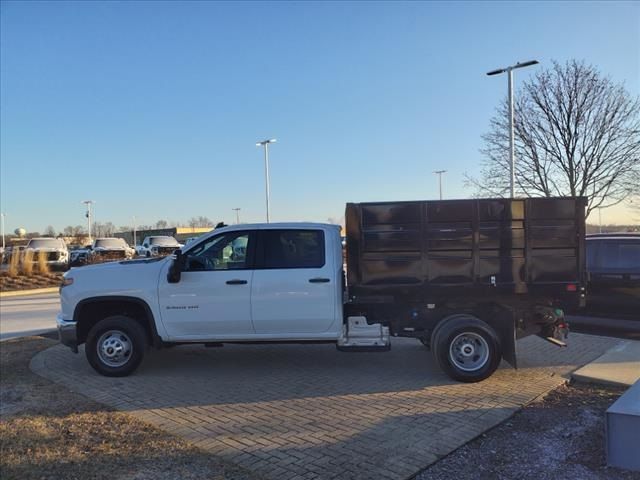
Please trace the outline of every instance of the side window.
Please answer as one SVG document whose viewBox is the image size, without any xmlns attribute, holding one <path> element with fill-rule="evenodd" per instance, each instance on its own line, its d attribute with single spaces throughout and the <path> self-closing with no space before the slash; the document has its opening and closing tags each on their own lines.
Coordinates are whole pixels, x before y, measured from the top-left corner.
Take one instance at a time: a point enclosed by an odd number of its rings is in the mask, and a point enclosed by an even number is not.
<svg viewBox="0 0 640 480">
<path fill-rule="evenodd" d="M 237 232 L 224 235 L 215 236 L 201 243 L 185 254 L 185 271 L 203 271 L 226 270 L 234 270 L 250 268 L 248 257 L 248 250 L 250 238 L 250 232 Z"/>
<path fill-rule="evenodd" d="M 325 253 L 324 232 L 320 230 L 262 230 L 263 246 L 263 268 L 272 269 L 317 268 L 324 266 L 325 262 Z"/>
<path fill-rule="evenodd" d="M 634 273 L 640 270 L 640 243 L 624 242 L 604 242 L 599 246 L 597 261 L 597 271 L 616 273 Z"/>
</svg>

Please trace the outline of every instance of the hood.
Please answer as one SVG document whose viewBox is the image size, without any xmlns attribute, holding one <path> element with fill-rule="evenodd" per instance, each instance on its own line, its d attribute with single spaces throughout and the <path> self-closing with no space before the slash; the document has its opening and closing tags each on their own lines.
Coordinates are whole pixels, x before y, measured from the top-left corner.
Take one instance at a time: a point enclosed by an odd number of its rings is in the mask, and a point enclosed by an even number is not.
<svg viewBox="0 0 640 480">
<path fill-rule="evenodd" d="M 73 275 L 74 276 L 85 273 L 89 275 L 94 273 L 117 274 L 128 275 L 133 269 L 152 269 L 159 268 L 159 264 L 164 261 L 168 261 L 172 258 L 168 256 L 166 257 L 160 257 L 146 258 L 131 260 L 115 260 L 110 262 L 98 263 L 80 267 L 72 267 Z"/>
<path fill-rule="evenodd" d="M 60 247 L 58 248 L 47 247 L 45 248 L 36 248 L 30 247 L 25 249 L 25 251 L 36 252 L 65 252 L 69 251 L 65 248 Z"/>
</svg>

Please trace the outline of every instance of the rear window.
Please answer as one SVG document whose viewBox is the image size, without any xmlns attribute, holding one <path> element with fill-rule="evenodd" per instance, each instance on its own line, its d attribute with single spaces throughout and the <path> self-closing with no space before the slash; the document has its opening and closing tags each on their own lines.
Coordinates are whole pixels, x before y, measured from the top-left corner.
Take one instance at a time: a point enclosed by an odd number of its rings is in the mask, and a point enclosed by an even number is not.
<svg viewBox="0 0 640 480">
<path fill-rule="evenodd" d="M 587 259 L 589 270 L 602 272 L 621 273 L 636 273 L 640 272 L 640 242 L 617 241 L 587 241 Z"/>
<path fill-rule="evenodd" d="M 325 257 L 324 234 L 322 230 L 262 230 L 262 236 L 264 259 L 263 264 L 264 268 L 277 269 L 308 268 L 319 268 L 325 265 Z"/>
</svg>

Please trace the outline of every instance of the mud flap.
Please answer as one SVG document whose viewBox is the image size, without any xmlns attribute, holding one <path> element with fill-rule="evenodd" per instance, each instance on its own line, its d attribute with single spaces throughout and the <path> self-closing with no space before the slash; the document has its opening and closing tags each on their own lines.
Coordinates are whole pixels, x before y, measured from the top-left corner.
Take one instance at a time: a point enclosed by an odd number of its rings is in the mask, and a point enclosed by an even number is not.
<svg viewBox="0 0 640 480">
<path fill-rule="evenodd" d="M 504 315 L 501 320 L 495 325 L 495 329 L 500 341 L 502 352 L 502 358 L 515 369 L 517 369 L 516 333 L 516 325 L 514 316 L 510 313 Z"/>
</svg>

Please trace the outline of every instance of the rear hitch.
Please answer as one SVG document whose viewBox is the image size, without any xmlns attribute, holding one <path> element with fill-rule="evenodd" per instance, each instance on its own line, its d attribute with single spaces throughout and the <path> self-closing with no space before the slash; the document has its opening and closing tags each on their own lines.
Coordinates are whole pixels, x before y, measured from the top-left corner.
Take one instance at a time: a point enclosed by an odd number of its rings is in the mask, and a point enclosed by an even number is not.
<svg viewBox="0 0 640 480">
<path fill-rule="evenodd" d="M 563 310 L 559 309 L 545 308 L 538 308 L 537 314 L 542 316 L 545 321 L 538 336 L 557 346 L 566 347 L 567 345 L 566 341 L 569 333 L 569 325 L 565 320 Z"/>
</svg>

